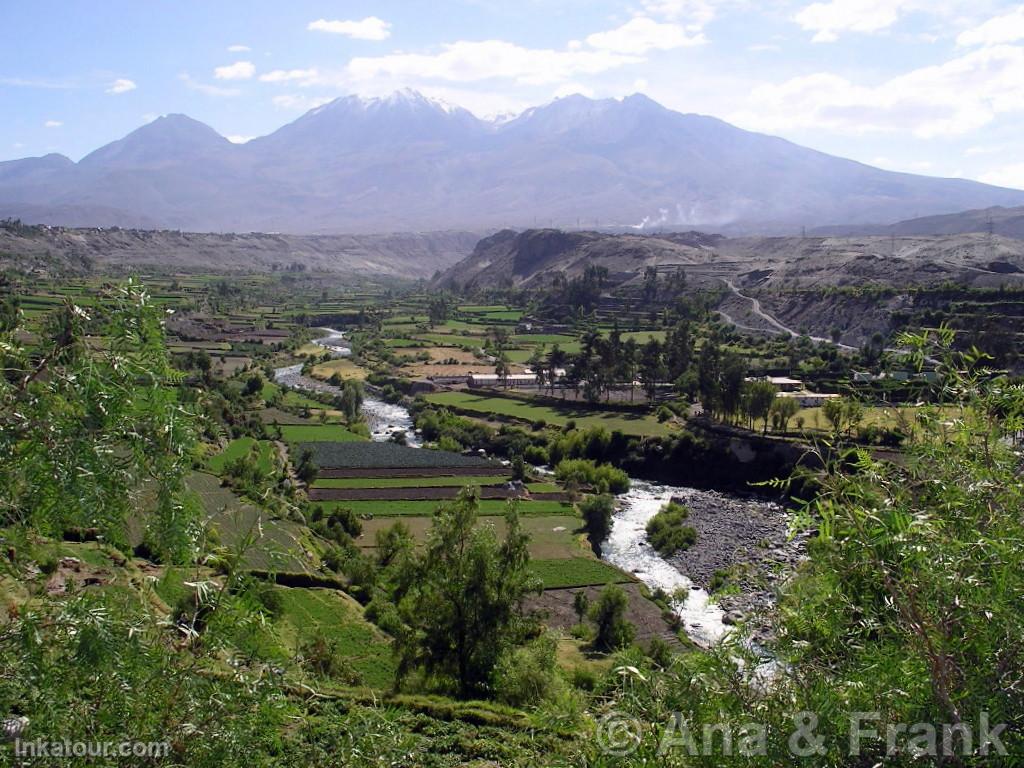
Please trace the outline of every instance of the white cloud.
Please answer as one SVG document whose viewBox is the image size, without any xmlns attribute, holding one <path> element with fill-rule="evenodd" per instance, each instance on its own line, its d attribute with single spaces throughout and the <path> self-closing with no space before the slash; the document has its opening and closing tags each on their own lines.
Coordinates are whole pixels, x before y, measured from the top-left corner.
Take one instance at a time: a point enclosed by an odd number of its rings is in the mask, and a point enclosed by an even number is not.
<svg viewBox="0 0 1024 768">
<path fill-rule="evenodd" d="M 386 40 L 390 35 L 391 24 L 375 16 L 371 16 L 360 20 L 332 20 L 320 19 L 309 23 L 307 29 L 313 31 L 320 31 L 343 35 L 355 39 L 377 41 Z"/>
<path fill-rule="evenodd" d="M 813 42 L 832 42 L 838 39 L 839 33 L 846 32 L 873 33 L 888 29 L 897 22 L 910 4 L 910 0 L 832 0 L 828 2 L 817 2 L 805 7 L 796 14 L 794 19 L 804 30 L 814 32 Z"/>
<path fill-rule="evenodd" d="M 747 50 L 751 52 L 776 52 L 781 51 L 781 46 L 774 44 L 754 44 L 747 46 Z"/>
<path fill-rule="evenodd" d="M 242 144 L 246 143 L 256 137 L 250 136 L 233 134 L 225 137 L 232 143 L 237 144 Z"/>
<path fill-rule="evenodd" d="M 690 36 L 681 25 L 673 23 L 661 23 L 647 17 L 637 16 L 616 29 L 591 34 L 585 40 L 594 49 L 611 51 L 616 53 L 642 55 L 651 50 L 664 50 L 701 44 L 707 41 L 701 33 Z"/>
<path fill-rule="evenodd" d="M 214 68 L 214 78 L 222 80 L 243 80 L 250 79 L 255 73 L 255 65 L 248 61 L 239 61 L 232 64 Z"/>
<path fill-rule="evenodd" d="M 642 5 L 644 9 L 648 14 L 682 22 L 689 32 L 697 32 L 713 20 L 716 14 L 716 2 L 721 3 L 722 0 L 643 0 Z"/>
<path fill-rule="evenodd" d="M 521 84 L 538 85 L 562 82 L 578 75 L 595 75 L 626 64 L 644 61 L 641 57 L 604 50 L 575 50 L 531 49 L 500 40 L 462 41 L 443 45 L 440 54 L 397 53 L 379 57 L 355 57 L 347 65 L 346 76 L 357 85 L 380 78 L 390 78 L 402 81 L 415 80 L 444 80 L 454 82 L 472 82 L 490 79 L 507 79 Z"/>
<path fill-rule="evenodd" d="M 978 178 L 978 180 L 988 184 L 1016 189 L 1020 189 L 1024 190 L 1024 162 L 1001 166 L 1001 167 L 982 174 Z"/>
<path fill-rule="evenodd" d="M 106 92 L 112 94 L 121 94 L 134 90 L 138 87 L 135 82 L 129 79 L 123 78 L 118 78 L 107 88 Z"/>
<path fill-rule="evenodd" d="M 234 44 L 229 46 L 228 46 L 226 50 L 233 53 L 248 52 L 252 50 L 249 46 L 240 44 Z"/>
<path fill-rule="evenodd" d="M 988 45 L 994 45 L 1012 42 L 1024 39 L 1024 5 L 1019 5 L 1007 14 L 992 18 L 978 26 L 963 32 L 957 37 L 957 44 L 961 46 Z"/>
<path fill-rule="evenodd" d="M 49 128 L 54 128 L 61 127 L 64 123 L 61 121 L 51 119 L 44 122 L 44 127 Z"/>
<path fill-rule="evenodd" d="M 312 85 L 317 81 L 319 74 L 317 68 L 310 68 L 308 69 L 276 70 L 263 74 L 259 77 L 259 81 L 271 83 L 278 83 L 298 81 L 298 85 Z"/>
<path fill-rule="evenodd" d="M 240 90 L 236 88 L 228 88 L 202 82 L 194 79 L 187 73 L 180 73 L 179 78 L 186 87 L 190 89 L 210 96 L 223 97 L 232 97 L 240 94 Z"/>
<path fill-rule="evenodd" d="M 779 84 L 765 84 L 752 89 L 746 110 L 731 116 L 732 120 L 743 126 L 766 131 L 784 131 L 796 128 L 823 128 L 843 133 L 906 132 L 921 138 L 967 134 L 992 122 L 998 115 L 1024 112 L 1024 47 L 997 46 L 978 50 L 938 65 L 920 68 L 875 85 L 858 84 L 833 73 L 821 72 L 792 79 Z"/>
<path fill-rule="evenodd" d="M 282 94 L 273 97 L 272 104 L 279 109 L 307 111 L 332 101 L 332 97 L 311 97 L 301 94 Z"/>
</svg>

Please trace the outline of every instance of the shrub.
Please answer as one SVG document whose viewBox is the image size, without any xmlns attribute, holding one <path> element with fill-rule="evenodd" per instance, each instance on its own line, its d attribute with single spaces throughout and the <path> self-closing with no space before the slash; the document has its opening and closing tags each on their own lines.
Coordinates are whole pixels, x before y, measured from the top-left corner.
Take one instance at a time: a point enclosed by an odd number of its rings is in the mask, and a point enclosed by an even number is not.
<svg viewBox="0 0 1024 768">
<path fill-rule="evenodd" d="M 362 681 L 361 676 L 339 652 L 336 641 L 328 640 L 319 629 L 316 633 L 302 642 L 299 650 L 303 666 L 318 676 L 335 679 L 340 681 L 347 685 L 359 685 Z"/>
<path fill-rule="evenodd" d="M 549 458 L 547 449 L 541 446 L 533 445 L 529 445 L 524 449 L 523 458 L 527 463 L 538 466 L 547 465 Z"/>
<path fill-rule="evenodd" d="M 688 548 L 695 543 L 697 535 L 695 529 L 683 523 L 688 518 L 689 510 L 685 507 L 670 501 L 647 523 L 646 530 L 649 541 L 652 547 L 664 557 L 669 557 L 680 551 Z"/>
<path fill-rule="evenodd" d="M 253 594 L 263 611 L 274 619 L 279 618 L 284 612 L 284 600 L 281 591 L 272 585 L 265 582 L 258 582 L 253 588 Z"/>
<path fill-rule="evenodd" d="M 596 465 L 594 461 L 583 459 L 564 459 L 558 463 L 555 471 L 556 479 L 562 484 L 576 488 L 589 487 L 601 494 L 620 494 L 629 490 L 629 479 L 627 474 L 622 470 L 607 464 Z"/>
<path fill-rule="evenodd" d="M 614 505 L 612 497 L 608 495 L 588 496 L 579 506 L 579 510 L 583 518 L 585 530 L 594 549 L 599 550 L 601 542 L 608 538 L 611 528 L 611 523 L 614 510 Z"/>
<path fill-rule="evenodd" d="M 594 648 L 600 651 L 610 652 L 629 645 L 635 636 L 635 626 L 624 617 L 628 604 L 628 596 L 622 588 L 616 585 L 607 585 L 590 609 L 590 616 L 595 625 L 596 631 L 593 643 Z"/>
<path fill-rule="evenodd" d="M 498 699 L 504 703 L 518 707 L 536 704 L 550 698 L 555 691 L 559 680 L 556 671 L 556 641 L 550 634 L 544 634 L 525 646 L 512 649 L 501 657 L 495 671 L 495 687 Z"/>
<path fill-rule="evenodd" d="M 654 636 L 651 640 L 647 650 L 647 654 L 653 662 L 663 669 L 668 668 L 670 665 L 674 654 L 672 648 L 668 642 L 658 636 Z"/>
</svg>

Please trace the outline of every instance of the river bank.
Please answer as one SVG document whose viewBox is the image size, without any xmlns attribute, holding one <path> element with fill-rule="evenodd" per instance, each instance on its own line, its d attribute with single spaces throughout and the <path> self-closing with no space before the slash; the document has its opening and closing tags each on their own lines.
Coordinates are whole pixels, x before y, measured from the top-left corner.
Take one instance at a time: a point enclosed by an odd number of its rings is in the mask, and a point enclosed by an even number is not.
<svg viewBox="0 0 1024 768">
<path fill-rule="evenodd" d="M 800 554 L 787 540 L 788 515 L 782 506 L 762 499 L 740 498 L 723 493 L 632 478 L 630 491 L 617 496 L 610 535 L 601 546 L 601 558 L 635 577 L 652 591 L 660 590 L 668 596 L 667 601 L 689 638 L 705 648 L 722 639 L 740 614 L 744 616 L 771 603 L 772 589 L 764 583 L 769 563 L 780 564 L 779 571 L 798 562 Z M 669 560 L 662 557 L 647 543 L 646 523 L 670 500 L 678 500 L 691 510 L 690 523 L 698 532 L 697 544 Z M 410 413 L 404 406 L 366 397 L 362 406 L 375 440 L 385 441 L 396 431 L 405 431 L 410 445 L 419 445 Z M 301 374 L 301 364 L 277 369 L 274 379 L 284 385 L 316 392 L 339 395 L 341 389 Z M 739 563 L 750 564 L 746 577 L 729 593 L 716 600 L 709 593 L 716 573 Z M 340 357 L 352 353 L 344 344 L 344 334 L 326 329 L 330 334 L 314 342 Z"/>
</svg>

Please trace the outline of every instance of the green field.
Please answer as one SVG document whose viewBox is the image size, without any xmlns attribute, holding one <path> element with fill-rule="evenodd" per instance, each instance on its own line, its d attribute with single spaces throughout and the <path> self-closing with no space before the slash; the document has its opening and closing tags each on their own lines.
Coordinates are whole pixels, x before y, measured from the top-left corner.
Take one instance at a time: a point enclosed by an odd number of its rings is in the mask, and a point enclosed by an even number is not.
<svg viewBox="0 0 1024 768">
<path fill-rule="evenodd" d="M 541 578 L 545 589 L 576 587 L 617 583 L 626 583 L 632 581 L 631 577 L 614 567 L 598 560 L 584 557 L 575 557 L 564 559 L 531 560 L 528 567 L 531 572 Z"/>
<path fill-rule="evenodd" d="M 333 424 L 312 424 L 308 425 L 280 425 L 282 439 L 290 443 L 319 442 L 347 442 L 364 441 L 362 437 L 351 432 L 339 425 Z"/>
<path fill-rule="evenodd" d="M 474 485 L 479 486 L 503 484 L 509 482 L 509 475 L 504 475 L 459 477 L 455 476 L 425 477 L 369 478 L 324 478 L 315 480 L 312 487 L 317 488 L 411 488 L 434 487 L 458 487 Z M 553 491 L 561 490 L 556 486 Z"/>
<path fill-rule="evenodd" d="M 303 553 L 318 551 L 307 527 L 290 521 L 272 519 L 269 514 L 242 500 L 227 488 L 221 487 L 220 482 L 215 476 L 201 472 L 194 472 L 185 479 L 189 490 L 196 494 L 212 526 L 217 529 L 221 545 L 228 547 L 239 545 L 249 535 L 257 536 L 256 541 L 244 554 L 245 565 L 250 569 L 283 573 L 308 573 L 317 562 L 307 560 Z"/>
<path fill-rule="evenodd" d="M 539 403 L 508 397 L 481 395 L 465 392 L 441 392 L 426 395 L 425 399 L 429 402 L 484 415 L 500 415 L 531 422 L 542 420 L 554 425 L 563 426 L 570 421 L 575 421 L 578 428 L 602 426 L 612 431 L 618 430 L 626 434 L 642 436 L 666 436 L 672 432 L 671 426 L 659 422 L 652 414 L 633 414 L 621 411 L 602 411 L 598 408 L 590 408 L 574 403 L 568 403 L 564 406 L 550 400 Z"/>
<path fill-rule="evenodd" d="M 343 501 L 317 501 L 312 503 L 325 509 L 340 507 L 350 508 L 357 516 L 395 517 L 400 516 L 431 516 L 439 506 L 446 502 L 439 500 L 345 500 Z M 572 504 L 553 501 L 519 501 L 518 510 L 522 516 L 547 515 L 569 515 L 574 513 Z M 504 515 L 507 509 L 507 501 L 500 499 L 484 499 L 479 502 L 479 513 L 486 516 L 493 515 Z"/>
<path fill-rule="evenodd" d="M 361 608 L 355 601 L 341 593 L 323 589 L 278 587 L 283 597 L 284 609 L 277 626 L 282 644 L 290 655 L 302 641 L 319 634 L 335 647 L 338 654 L 353 667 L 363 685 L 379 689 L 388 689 L 394 680 L 395 666 L 388 638 L 363 617 Z"/>
<path fill-rule="evenodd" d="M 250 437 L 243 437 L 232 441 L 222 452 L 211 457 L 207 462 L 208 469 L 220 475 L 224 470 L 225 465 L 248 454 L 257 441 Z M 259 447 L 259 456 L 257 464 L 261 472 L 265 474 L 271 472 L 274 465 L 273 458 L 275 449 L 273 444 L 268 441 L 258 441 Z"/>
<path fill-rule="evenodd" d="M 529 537 L 529 549 L 531 560 L 564 560 L 589 557 L 589 545 L 579 531 L 581 522 L 578 517 L 564 514 L 522 517 L 520 521 L 523 530 Z M 376 547 L 376 534 L 395 524 L 395 519 L 380 517 L 363 521 L 363 533 L 356 542 L 361 547 L 371 549 Z M 424 543 L 434 521 L 432 517 L 407 516 L 401 519 L 418 543 Z M 491 526 L 500 540 L 504 537 L 507 529 L 504 518 L 492 515 L 480 518 L 477 524 Z"/>
</svg>

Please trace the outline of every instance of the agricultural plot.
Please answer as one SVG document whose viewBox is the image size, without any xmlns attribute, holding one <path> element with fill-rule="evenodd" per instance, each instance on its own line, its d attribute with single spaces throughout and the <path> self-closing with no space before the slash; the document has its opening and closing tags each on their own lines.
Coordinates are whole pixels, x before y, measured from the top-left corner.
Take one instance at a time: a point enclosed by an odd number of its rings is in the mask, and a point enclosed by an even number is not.
<svg viewBox="0 0 1024 768">
<path fill-rule="evenodd" d="M 326 511 L 341 507 L 351 509 L 357 516 L 367 519 L 378 517 L 432 516 L 442 501 L 434 500 L 345 500 L 312 502 Z M 573 514 L 573 506 L 568 503 L 555 501 L 519 500 L 516 505 L 521 516 L 568 515 Z M 508 501 L 499 499 L 484 499 L 479 502 L 479 513 L 483 516 L 504 515 L 507 510 Z"/>
<path fill-rule="evenodd" d="M 228 489 L 221 487 L 219 479 L 209 474 L 195 471 L 186 480 L 189 489 L 197 495 L 210 523 L 218 532 L 221 545 L 230 548 L 239 546 L 249 536 L 256 536 L 252 546 L 245 551 L 243 559 L 246 566 L 254 570 L 283 573 L 311 573 L 319 559 L 319 551 L 309 530 L 296 523 L 271 518 L 269 514 L 241 500 Z"/>
<path fill-rule="evenodd" d="M 501 470 L 493 465 L 484 465 L 473 467 L 375 467 L 321 468 L 317 478 L 323 479 L 334 478 L 419 478 L 452 477 L 456 476 L 473 477 L 490 476 Z"/>
<path fill-rule="evenodd" d="M 322 637 L 356 671 L 360 684 L 377 689 L 388 689 L 394 680 L 395 668 L 390 642 L 386 635 L 366 620 L 361 607 L 351 598 L 340 592 L 324 589 L 277 587 L 283 599 L 283 611 L 275 626 L 287 658 L 291 658 L 302 643 L 316 637 Z"/>
<path fill-rule="evenodd" d="M 617 430 L 627 434 L 642 436 L 667 436 L 672 430 L 670 425 L 659 422 L 653 415 L 612 410 L 604 410 L 575 403 L 562 404 L 555 400 L 533 401 L 519 398 L 461 392 L 442 392 L 425 395 L 426 401 L 476 415 L 499 415 L 531 423 L 542 420 L 548 423 L 563 426 L 573 420 L 579 428 L 602 426 L 611 431 Z"/>
<path fill-rule="evenodd" d="M 383 488 L 412 488 L 481 486 L 506 484 L 509 480 L 509 475 L 460 476 L 420 477 L 321 478 L 314 481 L 312 488 L 366 489 Z M 552 483 L 552 488 L 543 490 L 559 490 Z"/>
<path fill-rule="evenodd" d="M 312 450 L 314 463 L 321 468 L 358 468 L 362 469 L 419 468 L 474 468 L 487 467 L 499 470 L 500 464 L 478 456 L 465 456 L 457 453 L 416 448 L 389 443 L 364 442 L 357 445 L 343 442 L 301 441 L 310 443 L 306 447 Z"/>
<path fill-rule="evenodd" d="M 313 443 L 317 441 L 328 444 L 332 443 L 365 442 L 365 438 L 349 431 L 340 425 L 336 424 L 305 424 L 301 425 L 283 425 L 279 427 L 282 440 L 291 443 Z"/>
<path fill-rule="evenodd" d="M 336 374 L 343 379 L 351 379 L 361 381 L 365 379 L 367 375 L 367 371 L 354 363 L 349 359 L 341 358 L 314 365 L 311 372 L 313 377 L 323 379 L 329 379 Z"/>
<path fill-rule="evenodd" d="M 208 468 L 219 475 L 223 473 L 225 466 L 231 462 L 249 454 L 255 445 L 259 445 L 257 465 L 260 471 L 265 474 L 271 472 L 274 466 L 274 457 L 275 447 L 270 441 L 258 441 L 250 437 L 243 437 L 232 441 L 223 451 L 210 458 L 207 463 Z"/>
<path fill-rule="evenodd" d="M 381 500 L 443 500 L 455 498 L 462 489 L 458 487 L 426 487 L 349 488 L 313 488 L 309 490 L 309 498 L 314 501 Z M 520 490 L 500 485 L 486 485 L 478 487 L 478 495 L 481 500 L 527 498 L 531 500 L 556 501 L 568 501 L 568 495 L 563 492 L 539 493 L 530 497 L 523 497 Z"/>
<path fill-rule="evenodd" d="M 579 533 L 580 518 L 569 515 L 546 515 L 521 518 L 522 529 L 530 536 L 529 552 L 532 560 L 562 560 L 592 557 L 587 542 Z M 375 549 L 377 533 L 395 524 L 397 520 L 386 518 L 376 518 L 363 522 L 363 533 L 355 542 L 363 549 Z M 423 516 L 402 517 L 401 522 L 406 525 L 418 543 L 424 543 L 432 523 L 432 518 Z M 499 538 L 504 537 L 507 527 L 503 517 L 489 516 L 481 519 L 480 524 L 490 526 Z"/>
<path fill-rule="evenodd" d="M 531 560 L 529 567 L 530 571 L 541 579 L 546 589 L 633 582 L 633 578 L 614 567 L 594 558 L 582 557 L 572 557 L 564 559 Z"/>
</svg>

